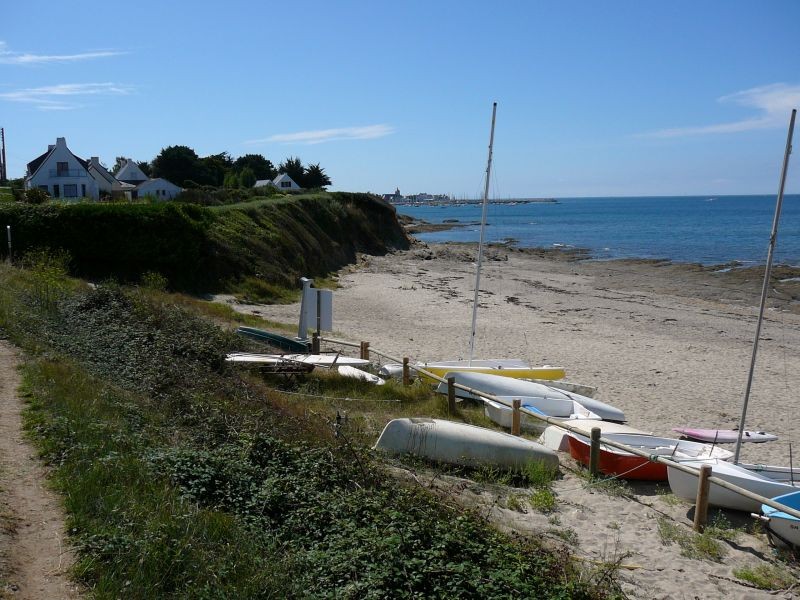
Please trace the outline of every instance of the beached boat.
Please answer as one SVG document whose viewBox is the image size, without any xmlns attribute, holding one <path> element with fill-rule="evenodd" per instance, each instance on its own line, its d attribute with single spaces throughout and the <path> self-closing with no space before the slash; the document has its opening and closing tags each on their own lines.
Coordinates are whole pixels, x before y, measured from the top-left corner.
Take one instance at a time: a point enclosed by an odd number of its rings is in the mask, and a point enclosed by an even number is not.
<svg viewBox="0 0 800 600">
<path fill-rule="evenodd" d="M 707 429 L 697 428 L 674 428 L 671 430 L 687 438 L 694 440 L 712 443 L 737 443 L 739 436 L 739 430 L 733 430 Z M 751 431 L 744 431 L 742 435 L 742 442 L 761 443 L 778 440 L 777 436 L 765 432 Z"/>
<path fill-rule="evenodd" d="M 733 457 L 733 452 L 708 444 L 647 435 L 636 435 L 620 433 L 607 433 L 601 437 L 634 448 L 645 451 L 650 455 L 668 457 L 678 462 L 701 458 L 711 458 L 727 460 Z M 667 481 L 667 469 L 665 465 L 605 444 L 601 444 L 598 462 L 598 470 L 604 474 L 634 480 Z M 571 457 L 588 466 L 590 453 L 590 438 L 570 432 L 568 440 Z"/>
<path fill-rule="evenodd" d="M 373 374 L 349 365 L 339 365 L 337 371 L 341 376 L 356 379 L 377 385 L 385 385 L 385 380 Z"/>
<path fill-rule="evenodd" d="M 490 399 L 481 397 L 484 404 L 484 413 L 490 420 L 503 427 L 511 429 L 512 423 L 513 411 L 510 405 L 516 399 L 521 400 L 521 407 L 529 411 L 556 419 L 569 422 L 581 419 L 589 419 L 596 420 L 600 417 L 593 413 L 574 400 L 557 398 L 498 396 L 499 400 L 505 401 L 507 404 L 500 403 Z M 528 415 L 522 412 L 520 416 L 520 425 L 523 430 L 540 433 L 548 426 L 547 422 Z"/>
<path fill-rule="evenodd" d="M 684 465 L 699 469 L 704 465 L 710 465 L 712 469 L 711 477 L 717 477 L 759 495 L 770 498 L 797 491 L 798 487 L 785 482 L 775 480 L 741 466 L 718 459 L 699 459 L 701 460 L 681 461 Z M 761 503 L 724 488 L 712 482 L 710 486 L 708 500 L 710 505 L 750 512 L 760 511 Z M 675 495 L 688 501 L 695 502 L 698 483 L 698 475 L 688 473 L 667 465 L 669 486 Z"/>
<path fill-rule="evenodd" d="M 558 466 L 558 457 L 554 452 L 535 442 L 520 437 L 475 426 L 443 420 L 424 418 L 402 418 L 392 420 L 386 425 L 374 448 L 393 454 L 408 454 L 450 464 L 474 467 L 489 465 L 506 469 L 519 470 L 532 462 L 543 462 L 554 467 Z"/>
<path fill-rule="evenodd" d="M 533 367 L 522 361 L 506 361 L 500 359 L 496 360 L 450 361 L 428 362 L 422 362 L 415 365 L 428 371 L 439 377 L 444 377 L 447 373 L 456 372 L 464 372 L 490 374 L 509 378 L 554 380 L 563 378 L 567 372 L 562 368 L 545 365 L 541 367 Z M 439 382 L 420 373 L 422 380 L 434 384 Z"/>
<path fill-rule="evenodd" d="M 512 378 L 530 378 L 548 380 L 561 379 L 566 375 L 563 368 L 546 366 L 540 367 L 531 367 L 527 362 L 516 360 L 473 360 L 476 334 L 477 312 L 479 304 L 479 298 L 482 263 L 485 243 L 489 188 L 491 173 L 497 102 L 493 106 L 487 164 L 485 175 L 480 232 L 476 268 L 468 360 L 423 362 L 417 365 L 442 378 L 447 372 L 465 371 L 492 374 Z M 435 381 L 421 374 L 423 379 L 435 385 Z"/>
<path fill-rule="evenodd" d="M 369 364 L 368 360 L 337 355 L 301 354 L 265 354 L 243 353 L 228 353 L 225 358 L 226 361 L 231 363 L 255 366 L 264 365 L 270 365 L 282 363 L 287 363 L 302 364 L 330 368 L 334 366 L 361 366 Z"/>
<path fill-rule="evenodd" d="M 291 352 L 306 353 L 311 349 L 309 342 L 294 339 L 275 333 L 252 327 L 241 326 L 237 328 L 237 334 L 244 336 L 264 344 L 269 345 L 275 348 Z"/>
<path fill-rule="evenodd" d="M 773 507 L 763 504 L 760 511 L 765 515 L 761 518 L 766 522 L 767 529 L 769 533 L 776 545 L 784 545 L 796 549 L 800 549 L 800 519 L 779 510 Z M 800 490 L 794 492 L 773 498 L 774 501 L 795 510 L 800 510 Z"/>
<path fill-rule="evenodd" d="M 470 372 L 448 372 L 445 378 L 455 377 L 455 383 L 476 390 L 481 393 L 498 396 L 531 397 L 559 399 L 567 401 L 575 401 L 604 420 L 622 422 L 626 421 L 624 411 L 595 399 L 568 392 L 551 386 L 528 381 L 489 374 Z M 455 392 L 458 397 L 480 401 L 481 395 L 472 393 L 456 388 Z M 447 394 L 447 384 L 441 382 L 437 388 L 438 393 Z"/>
<path fill-rule="evenodd" d="M 579 420 L 571 421 L 567 424 L 573 429 L 576 429 L 586 436 L 590 436 L 592 428 L 599 428 L 601 431 L 601 435 L 605 436 L 610 433 L 622 433 L 636 435 L 652 435 L 652 432 L 641 430 L 622 424 L 609 421 L 583 419 Z M 537 441 L 549 449 L 564 452 L 569 452 L 569 445 L 568 440 L 570 432 L 559 426 L 553 425 L 545 428 Z"/>
</svg>

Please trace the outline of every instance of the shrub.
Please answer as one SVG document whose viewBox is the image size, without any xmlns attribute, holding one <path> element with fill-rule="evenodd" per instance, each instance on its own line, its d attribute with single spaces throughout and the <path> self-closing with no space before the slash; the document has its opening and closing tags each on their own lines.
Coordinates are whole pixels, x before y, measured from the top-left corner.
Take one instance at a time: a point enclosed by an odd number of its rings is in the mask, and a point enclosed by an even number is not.
<svg viewBox="0 0 800 600">
<path fill-rule="evenodd" d="M 50 198 L 49 194 L 45 190 L 37 188 L 32 188 L 25 191 L 25 199 L 27 203 L 34 204 L 41 204 L 45 202 Z"/>
</svg>

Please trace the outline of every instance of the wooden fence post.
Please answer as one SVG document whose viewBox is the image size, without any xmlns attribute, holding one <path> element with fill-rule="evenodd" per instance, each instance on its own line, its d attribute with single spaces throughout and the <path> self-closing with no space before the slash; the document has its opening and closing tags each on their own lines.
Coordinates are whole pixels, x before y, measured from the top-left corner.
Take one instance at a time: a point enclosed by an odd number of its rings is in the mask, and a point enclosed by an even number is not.
<svg viewBox="0 0 800 600">
<path fill-rule="evenodd" d="M 703 465 L 700 469 L 700 475 L 699 475 L 694 518 L 694 530 L 701 533 L 704 531 L 708 515 L 708 505 L 710 486 L 708 479 L 712 473 L 712 469 L 711 465 Z"/>
<path fill-rule="evenodd" d="M 589 463 L 589 472 L 592 477 L 596 477 L 599 472 L 598 466 L 599 464 L 600 444 L 601 430 L 598 426 L 591 429 L 591 439 Z"/>
<path fill-rule="evenodd" d="M 320 354 L 320 338 L 318 333 L 314 332 L 312 335 L 312 345 L 311 349 L 313 354 Z"/>
<path fill-rule="evenodd" d="M 406 386 L 410 385 L 409 361 L 409 357 L 403 357 L 403 385 Z"/>
<path fill-rule="evenodd" d="M 511 431 L 512 435 L 519 436 L 521 435 L 521 416 L 520 412 L 521 404 L 521 399 L 513 399 L 512 404 L 512 422 Z"/>
<path fill-rule="evenodd" d="M 454 415 L 456 411 L 456 405 L 455 386 L 454 388 L 455 381 L 455 377 L 447 377 L 448 389 L 448 412 L 450 415 Z"/>
<path fill-rule="evenodd" d="M 366 341 L 361 341 L 360 346 L 360 358 L 364 360 L 369 360 L 369 349 L 370 343 Z"/>
</svg>

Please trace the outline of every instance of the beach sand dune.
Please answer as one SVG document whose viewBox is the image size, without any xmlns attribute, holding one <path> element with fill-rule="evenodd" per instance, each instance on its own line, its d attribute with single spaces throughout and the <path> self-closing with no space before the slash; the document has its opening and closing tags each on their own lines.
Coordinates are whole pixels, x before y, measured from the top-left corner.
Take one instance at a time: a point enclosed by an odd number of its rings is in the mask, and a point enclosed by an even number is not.
<svg viewBox="0 0 800 600">
<path fill-rule="evenodd" d="M 490 248 L 483 270 L 475 358 L 525 358 L 536 364 L 564 366 L 570 380 L 598 387 L 597 397 L 624 410 L 632 426 L 666 436 L 677 426 L 731 428 L 738 424 L 753 344 L 761 282 L 756 272 L 728 274 L 697 266 L 672 264 L 665 261 L 588 261 L 579 253 Z M 554 488 L 561 506 L 555 515 L 544 515 L 531 509 L 521 512 L 505 507 L 507 492 L 459 492 L 462 503 L 480 506 L 503 528 L 570 538 L 589 565 L 625 556 L 622 562 L 640 567 L 623 573 L 630 595 L 645 598 L 763 598 L 776 596 L 736 583 L 731 569 L 774 560 L 764 535 L 740 534 L 735 543 L 723 543 L 727 555 L 719 562 L 685 557 L 676 543 L 665 543 L 658 527 L 669 522 L 688 532 L 692 507 L 664 494 L 668 487 L 635 486 L 622 498 L 586 487 L 584 480 L 568 471 L 575 463 L 564 456 L 565 476 Z M 334 301 L 334 324 L 338 338 L 369 341 L 372 347 L 413 361 L 467 358 L 474 278 L 474 247 L 415 244 L 411 250 L 380 257 L 362 257 L 359 264 L 341 271 Z M 746 427 L 778 434 L 779 442 L 743 445 L 742 461 L 788 465 L 790 443 L 799 457 L 800 315 L 791 288 L 772 300 L 765 319 Z M 241 307 L 278 321 L 295 322 L 298 305 Z M 742 524 L 750 517 L 728 513 L 725 517 Z M 776 597 L 793 597 L 791 590 Z"/>
</svg>

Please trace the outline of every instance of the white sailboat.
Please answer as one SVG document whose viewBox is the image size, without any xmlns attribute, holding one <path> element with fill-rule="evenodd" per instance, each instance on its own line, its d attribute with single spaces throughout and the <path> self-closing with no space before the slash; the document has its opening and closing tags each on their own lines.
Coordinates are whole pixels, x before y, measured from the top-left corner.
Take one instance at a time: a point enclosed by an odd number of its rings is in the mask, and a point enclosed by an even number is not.
<svg viewBox="0 0 800 600">
<path fill-rule="evenodd" d="M 754 343 L 736 445 L 732 464 L 714 459 L 686 462 L 682 464 L 699 468 L 704 465 L 710 465 L 713 469 L 711 475 L 768 498 L 791 493 L 800 489 L 800 479 L 795 479 L 795 470 L 791 468 L 765 465 L 747 465 L 738 463 L 745 427 L 745 422 L 764 313 L 783 198 L 790 154 L 792 149 L 792 140 L 797 110 L 793 109 L 791 114 L 780 184 L 770 239 Z M 712 483 L 709 492 L 709 504 L 722 507 L 748 511 L 761 511 L 760 503 Z M 691 501 L 696 499 L 698 476 L 681 471 L 673 467 L 668 467 L 668 476 L 671 489 L 675 495 Z"/>
<path fill-rule="evenodd" d="M 474 360 L 474 351 L 481 273 L 487 217 L 489 188 L 492 163 L 497 102 L 493 106 L 489 146 L 483 198 L 481 223 L 476 271 L 470 339 L 468 360 L 423 362 L 416 365 L 442 378 L 447 372 L 466 371 L 499 375 L 504 377 L 549 380 L 561 379 L 566 375 L 563 368 L 547 366 L 533 367 L 525 361 L 500 359 L 480 360 Z"/>
</svg>

